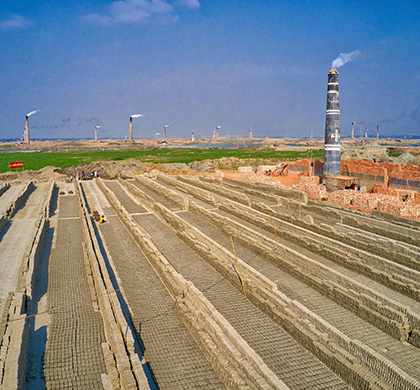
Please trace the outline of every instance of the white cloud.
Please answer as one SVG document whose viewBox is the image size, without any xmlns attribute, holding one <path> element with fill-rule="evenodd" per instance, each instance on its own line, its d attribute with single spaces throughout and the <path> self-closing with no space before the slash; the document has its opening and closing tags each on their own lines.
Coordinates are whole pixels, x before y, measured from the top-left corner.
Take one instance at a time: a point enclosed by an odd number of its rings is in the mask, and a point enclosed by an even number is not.
<svg viewBox="0 0 420 390">
<path fill-rule="evenodd" d="M 200 2 L 197 0 L 179 0 L 179 4 L 185 6 L 189 8 L 199 8 L 200 6 Z"/>
<path fill-rule="evenodd" d="M 154 18 L 166 18 L 170 17 L 170 20 L 177 20 L 177 16 L 175 14 L 175 5 L 167 0 L 120 0 L 118 1 L 113 1 L 106 9 L 104 13 L 95 13 L 83 16 L 83 19 L 89 21 L 107 25 L 123 23 L 137 23 L 147 21 Z M 191 8 L 199 8 L 200 4 L 198 0 L 179 0 L 174 4 Z"/>
<path fill-rule="evenodd" d="M 8 19 L 1 21 L 0 22 L 0 30 L 4 30 L 6 31 L 20 29 L 24 29 L 29 27 L 33 25 L 33 22 L 29 19 L 23 16 L 16 14 L 12 14 Z"/>
</svg>

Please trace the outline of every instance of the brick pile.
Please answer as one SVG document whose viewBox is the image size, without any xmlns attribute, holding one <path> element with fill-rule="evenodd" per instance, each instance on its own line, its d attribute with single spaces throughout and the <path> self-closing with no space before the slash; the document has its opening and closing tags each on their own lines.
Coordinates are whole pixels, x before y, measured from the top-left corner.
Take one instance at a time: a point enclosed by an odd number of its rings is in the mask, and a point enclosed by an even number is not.
<svg viewBox="0 0 420 390">
<path fill-rule="evenodd" d="M 342 190 L 340 191 L 336 191 L 329 193 L 329 200 L 330 202 L 341 206 L 348 207 L 350 206 L 353 198 L 355 194 L 355 190 Z"/>
<path fill-rule="evenodd" d="M 375 209 L 396 215 L 402 217 L 414 219 L 420 219 L 420 205 L 409 201 L 409 200 L 404 202 L 400 197 L 385 194 L 373 193 L 367 193 L 351 190 L 343 190 L 341 191 L 336 191 L 328 194 L 328 202 L 329 201 L 340 206 L 358 209 L 365 211 L 371 211 Z"/>
<path fill-rule="evenodd" d="M 239 179 L 244 181 L 251 182 L 265 183 L 269 183 L 278 185 L 279 182 L 273 182 L 270 177 L 271 176 L 267 176 L 259 174 L 255 174 L 254 172 L 250 173 L 246 172 L 244 172 L 239 175 Z M 229 177 L 226 174 L 225 177 Z"/>
<path fill-rule="evenodd" d="M 394 198 L 385 194 L 372 194 L 362 193 L 356 192 L 351 201 L 351 206 L 358 209 L 365 210 L 370 210 L 377 209 L 380 202 L 385 201 L 391 200 Z"/>
<path fill-rule="evenodd" d="M 307 176 L 306 172 L 297 176 L 298 183 L 291 186 L 293 189 L 306 192 L 310 200 L 327 201 L 345 207 L 361 210 L 368 212 L 375 209 L 390 213 L 402 217 L 414 219 L 420 219 L 420 192 L 395 188 L 384 188 L 380 185 L 375 185 L 372 193 L 350 190 L 342 190 L 328 193 L 323 185 L 319 185 L 319 176 Z M 225 177 L 229 177 L 246 181 L 263 183 L 285 187 L 287 187 L 279 181 L 273 181 L 273 178 L 252 172 L 236 172 L 231 175 L 225 172 Z M 357 161 L 356 163 L 363 165 L 366 174 L 373 174 L 370 170 L 376 163 L 364 161 Z M 297 163 L 303 166 L 310 164 L 310 160 L 302 160 Z M 408 195 L 407 201 L 403 201 L 403 195 Z M 386 165 L 397 165 L 391 163 Z M 380 169 L 375 173 L 380 173 Z"/>
<path fill-rule="evenodd" d="M 349 207 L 363 210 L 367 211 L 377 209 L 379 202 L 384 201 L 395 201 L 395 197 L 389 195 L 383 194 L 374 194 L 351 190 L 340 190 L 328 194 L 329 198 L 328 201 L 343 207 Z"/>
<path fill-rule="evenodd" d="M 396 190 L 395 188 L 391 188 L 389 187 L 385 188 L 381 185 L 375 184 L 372 189 L 372 192 L 376 194 L 385 194 L 393 196 L 396 196 Z"/>
<path fill-rule="evenodd" d="M 355 172 L 367 175 L 380 176 L 384 176 L 388 178 L 394 177 L 397 178 L 411 180 L 420 180 L 420 166 L 409 164 L 400 164 L 385 162 L 377 162 L 361 160 L 351 160 L 341 159 L 341 170 L 347 172 Z M 303 160 L 293 161 L 293 165 L 298 166 L 311 167 L 311 161 L 307 159 L 301 159 Z M 322 161 L 314 161 L 315 168 L 322 168 L 323 164 Z"/>
<path fill-rule="evenodd" d="M 420 204 L 415 204 L 404 202 L 396 198 L 388 199 L 379 202 L 377 208 L 378 210 L 393 214 L 402 217 L 413 219 L 420 219 Z"/>
<path fill-rule="evenodd" d="M 397 188 L 383 188 L 383 187 L 379 185 L 375 185 L 373 188 L 373 192 L 377 194 L 385 194 L 390 195 L 396 197 L 401 200 L 403 200 L 403 198 L 406 194 L 408 196 L 406 200 L 407 202 L 412 203 L 420 204 L 420 192 L 412 190 L 403 189 Z"/>
<path fill-rule="evenodd" d="M 298 166 L 310 167 L 311 165 L 311 161 L 308 159 L 303 159 L 301 160 L 293 161 L 293 165 Z"/>
<path fill-rule="evenodd" d="M 299 183 L 292 187 L 297 190 L 306 192 L 308 196 L 309 199 L 313 200 L 324 201 L 329 199 L 329 194 L 326 190 L 324 186 L 320 185 L 316 185 L 312 183 L 299 182 Z"/>
<path fill-rule="evenodd" d="M 318 176 L 309 176 L 309 174 L 307 175 L 299 175 L 298 179 L 298 183 L 302 183 L 303 184 L 307 183 L 309 184 L 318 185 L 320 182 L 320 177 Z"/>
<path fill-rule="evenodd" d="M 368 212 L 375 209 L 396 215 L 402 217 L 413 219 L 420 219 L 420 204 L 416 203 L 410 198 L 404 202 L 400 197 L 395 195 L 408 191 L 397 189 L 391 189 L 390 194 L 378 192 L 374 193 L 368 193 L 352 190 L 341 190 L 328 193 L 323 185 L 316 185 L 309 183 L 300 182 L 292 187 L 293 189 L 303 191 L 307 193 L 309 199 L 314 200 L 330 202 L 340 206 L 361 210 Z"/>
<path fill-rule="evenodd" d="M 355 160 L 357 161 L 341 159 L 341 171 L 352 173 L 353 172 L 362 174 L 366 175 L 379 176 L 388 176 L 388 172 L 386 168 L 383 163 L 376 163 L 371 161 Z"/>
<path fill-rule="evenodd" d="M 341 167 L 342 171 L 351 172 L 355 172 L 369 175 L 373 175 L 389 177 L 393 177 L 402 179 L 413 180 L 420 180 L 420 167 L 415 165 L 409 164 L 400 164 L 381 162 L 376 162 L 359 160 L 355 161 L 349 160 L 341 160 Z"/>
</svg>

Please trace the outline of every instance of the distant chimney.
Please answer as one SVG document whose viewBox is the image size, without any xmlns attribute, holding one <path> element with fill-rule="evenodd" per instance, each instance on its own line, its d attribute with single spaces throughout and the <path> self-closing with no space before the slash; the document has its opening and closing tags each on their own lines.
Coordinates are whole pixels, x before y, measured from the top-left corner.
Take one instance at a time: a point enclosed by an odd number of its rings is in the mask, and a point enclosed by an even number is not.
<svg viewBox="0 0 420 390">
<path fill-rule="evenodd" d="M 134 118 L 130 117 L 130 123 L 129 138 L 132 143 L 133 141 L 133 119 Z"/>
<path fill-rule="evenodd" d="M 351 131 L 351 139 L 354 139 L 354 122 L 352 122 Z"/>
<path fill-rule="evenodd" d="M 167 131 L 168 125 L 165 125 L 164 128 L 164 138 L 166 141 L 167 135 Z"/>
<path fill-rule="evenodd" d="M 250 128 L 249 133 L 249 138 L 253 138 L 252 128 L 251 130 Z"/>
<path fill-rule="evenodd" d="M 95 140 L 96 142 L 98 138 L 97 137 L 97 132 L 98 128 L 99 127 L 95 126 Z"/>
<path fill-rule="evenodd" d="M 379 125 L 377 125 L 376 138 L 378 141 L 379 139 Z"/>
<path fill-rule="evenodd" d="M 217 126 L 216 129 L 216 139 L 219 139 L 219 132 L 220 126 Z"/>
<path fill-rule="evenodd" d="M 324 159 L 323 176 L 336 176 L 341 174 L 341 160 L 340 137 L 340 119 L 339 96 L 339 92 L 338 71 L 335 69 L 331 69 L 328 73 L 328 82 L 327 97 L 326 116 L 324 154 Z"/>
<path fill-rule="evenodd" d="M 25 144 L 29 144 L 30 143 L 29 132 L 29 125 L 28 114 L 26 117 L 26 121 L 24 137 L 24 142 Z"/>
</svg>

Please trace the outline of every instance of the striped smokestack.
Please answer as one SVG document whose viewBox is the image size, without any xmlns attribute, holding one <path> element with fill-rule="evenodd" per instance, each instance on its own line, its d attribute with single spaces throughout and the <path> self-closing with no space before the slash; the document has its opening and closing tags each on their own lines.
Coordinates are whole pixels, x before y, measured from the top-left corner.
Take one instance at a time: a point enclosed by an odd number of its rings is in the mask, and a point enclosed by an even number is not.
<svg viewBox="0 0 420 390">
<path fill-rule="evenodd" d="M 24 142 L 25 144 L 29 144 L 30 143 L 29 132 L 29 123 L 28 116 L 29 118 L 28 114 L 26 117 L 26 121 L 24 137 Z"/>
<path fill-rule="evenodd" d="M 130 120 L 129 136 L 130 141 L 133 142 L 133 119 L 131 115 Z"/>
<path fill-rule="evenodd" d="M 333 68 L 328 73 L 328 82 L 327 97 L 326 116 L 324 154 L 324 159 L 323 176 L 336 176 L 341 174 L 340 126 L 339 92 L 338 71 Z"/>
</svg>

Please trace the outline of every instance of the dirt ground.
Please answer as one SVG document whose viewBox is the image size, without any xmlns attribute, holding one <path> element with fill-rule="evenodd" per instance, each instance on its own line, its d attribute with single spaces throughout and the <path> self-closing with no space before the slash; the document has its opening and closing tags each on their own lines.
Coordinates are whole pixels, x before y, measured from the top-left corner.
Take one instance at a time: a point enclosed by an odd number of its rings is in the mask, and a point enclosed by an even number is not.
<svg viewBox="0 0 420 390">
<path fill-rule="evenodd" d="M 420 194 L 409 193 L 408 202 L 401 203 L 407 191 L 403 192 L 392 189 L 377 189 L 372 193 L 357 194 L 341 191 L 336 194 L 327 194 L 325 188 L 319 184 L 320 179 L 314 176 L 308 178 L 309 174 L 288 174 L 280 176 L 273 175 L 269 176 L 264 173 L 268 164 L 276 165 L 282 162 L 276 160 L 224 158 L 217 160 L 209 160 L 193 162 L 189 164 L 161 164 L 143 163 L 136 160 L 99 162 L 81 165 L 65 169 L 46 167 L 38 171 L 29 171 L 5 173 L 0 175 L 0 186 L 6 183 L 25 183 L 31 180 L 38 182 L 43 182 L 52 180 L 68 182 L 82 176 L 85 171 L 86 178 L 90 180 L 92 171 L 99 177 L 110 179 L 134 177 L 138 175 L 156 170 L 173 175 L 181 174 L 194 175 L 212 175 L 229 178 L 268 183 L 306 191 L 311 199 L 320 200 L 326 200 L 342 206 L 370 212 L 377 209 L 410 218 L 420 219 L 420 210 L 410 204 L 420 203 Z M 357 173 L 366 175 L 384 177 L 386 183 L 391 177 L 407 180 L 420 181 L 420 166 L 415 164 L 401 164 L 389 162 L 379 162 L 363 160 L 352 160 L 342 159 L 342 170 L 350 174 Z M 310 167 L 312 162 L 306 159 L 288 163 L 298 166 Z M 322 167 L 322 161 L 313 161 L 314 169 Z M 236 167 L 249 167 L 248 173 L 239 172 Z M 56 146 L 57 142 L 49 144 L 43 141 L 42 147 Z M 71 146 L 83 145 L 77 141 L 72 141 Z M 39 145 L 34 142 L 29 145 L 34 148 Z M 311 146 L 319 147 L 319 141 Z M 414 153 L 419 148 L 409 149 Z M 257 173 L 254 172 L 255 167 L 259 167 Z M 358 143 L 359 148 L 364 143 Z"/>
</svg>

